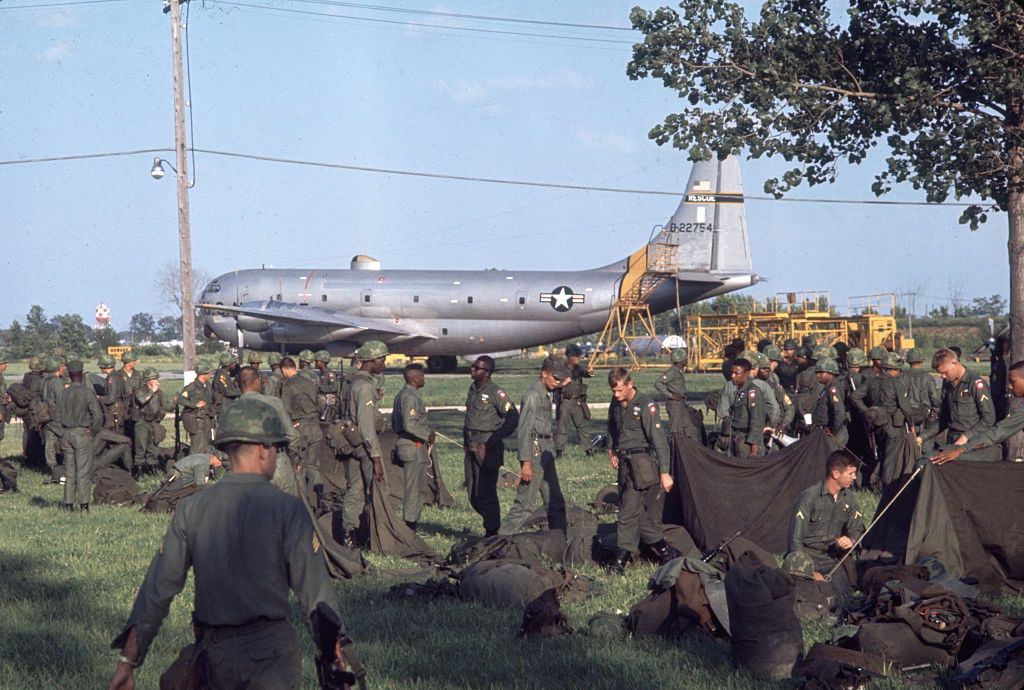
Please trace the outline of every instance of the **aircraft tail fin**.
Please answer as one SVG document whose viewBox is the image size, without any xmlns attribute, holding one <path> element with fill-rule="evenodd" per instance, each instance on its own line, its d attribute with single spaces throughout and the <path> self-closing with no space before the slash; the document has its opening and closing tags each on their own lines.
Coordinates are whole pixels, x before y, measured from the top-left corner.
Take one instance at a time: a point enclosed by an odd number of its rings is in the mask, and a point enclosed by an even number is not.
<svg viewBox="0 0 1024 690">
<path fill-rule="evenodd" d="M 742 184 L 739 162 L 735 155 L 724 159 L 694 162 L 683 198 L 669 222 L 655 234 L 651 244 L 677 244 L 676 261 L 680 272 L 692 272 L 751 273 L 752 267 L 747 231 Z"/>
</svg>

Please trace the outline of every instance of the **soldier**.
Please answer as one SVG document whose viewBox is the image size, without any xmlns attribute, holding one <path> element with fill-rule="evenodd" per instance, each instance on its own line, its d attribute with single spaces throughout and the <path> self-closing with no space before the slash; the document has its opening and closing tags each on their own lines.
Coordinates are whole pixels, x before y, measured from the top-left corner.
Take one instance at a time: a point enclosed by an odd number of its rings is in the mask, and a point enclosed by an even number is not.
<svg viewBox="0 0 1024 690">
<path fill-rule="evenodd" d="M 333 422 L 338 408 L 338 398 L 342 389 L 336 373 L 329 368 L 331 356 L 327 350 L 320 350 L 315 353 L 314 365 L 319 375 L 317 379 L 318 388 L 317 399 L 319 420 L 323 427 Z"/>
<path fill-rule="evenodd" d="M 257 371 L 257 373 L 260 373 L 260 368 L 263 361 L 263 357 L 261 353 L 257 351 L 249 351 L 247 363 L 251 367 Z"/>
<path fill-rule="evenodd" d="M 757 370 L 757 378 L 765 383 L 770 387 L 776 401 L 782 412 L 779 422 L 775 426 L 776 430 L 782 431 L 788 429 L 792 424 L 795 417 L 796 408 L 792 399 L 783 387 L 773 371 L 772 364 L 781 360 L 781 356 L 775 346 L 769 346 L 764 353 L 758 353 Z"/>
<path fill-rule="evenodd" d="M 135 463 L 138 473 L 148 468 L 155 468 L 158 464 L 159 440 L 162 430 L 162 421 L 167 413 L 174 410 L 173 399 L 166 397 L 160 387 L 159 374 L 154 368 L 147 368 L 141 374 L 145 384 L 135 392 L 135 404 L 138 420 L 135 425 Z"/>
<path fill-rule="evenodd" d="M 108 355 L 104 354 L 98 358 L 97 363 L 100 373 L 87 372 L 84 376 L 84 380 L 93 390 L 98 397 L 106 395 L 107 390 L 106 383 L 106 377 L 113 371 L 114 365 L 113 358 Z"/>
<path fill-rule="evenodd" d="M 520 477 L 512 507 L 500 524 L 498 534 L 509 535 L 518 533 L 535 508 L 536 499 L 539 494 L 547 513 L 548 528 L 560 530 L 565 533 L 567 529 L 565 502 L 559 483 L 554 455 L 552 451 L 552 402 L 551 393 L 561 385 L 558 376 L 564 365 L 550 356 L 542 363 L 539 379 L 524 393 L 520 406 L 517 433 L 517 446 L 520 465 Z"/>
<path fill-rule="evenodd" d="M 657 404 L 650 398 L 636 389 L 627 370 L 623 368 L 616 368 L 609 371 L 608 380 L 613 399 L 608 411 L 609 457 L 612 467 L 617 471 L 621 505 L 617 523 L 618 537 L 616 556 L 610 567 L 613 572 L 621 575 L 642 541 L 665 563 L 679 555 L 664 539 L 661 518 L 664 495 L 672 490 L 673 482 L 670 472 L 670 457 L 667 439 L 661 421 Z"/>
<path fill-rule="evenodd" d="M 298 496 L 298 485 L 296 479 L 296 473 L 290 460 L 289 454 L 297 459 L 300 455 L 300 438 L 295 426 L 287 412 L 281 399 L 259 393 L 259 386 L 261 378 L 258 371 L 252 367 L 247 366 L 240 369 L 238 376 L 238 383 L 242 394 L 236 401 L 252 397 L 256 398 L 272 406 L 279 415 L 283 426 L 288 437 L 288 443 L 287 447 L 279 449 L 276 470 L 271 480 L 271 484 L 292 495 Z"/>
<path fill-rule="evenodd" d="M 846 394 L 845 387 L 839 379 L 839 368 L 835 360 L 827 358 L 818 359 L 815 369 L 818 383 L 820 388 L 811 413 L 813 426 L 823 430 L 838 448 L 843 448 L 848 444 L 849 436 L 846 426 Z"/>
<path fill-rule="evenodd" d="M 678 433 L 699 441 L 700 435 L 695 428 L 690 417 L 690 409 L 686 403 L 686 389 L 684 372 L 686 368 L 687 352 L 682 347 L 671 350 L 671 359 L 672 365 L 663 372 L 661 376 L 655 383 L 655 388 L 666 398 L 666 407 L 669 418 L 669 432 Z"/>
<path fill-rule="evenodd" d="M 267 359 L 270 370 L 270 374 L 266 379 L 265 392 L 269 396 L 281 398 L 281 390 L 284 379 L 280 371 L 280 366 L 282 359 L 282 355 L 277 352 L 270 352 Z"/>
<path fill-rule="evenodd" d="M 395 396 L 392 413 L 392 427 L 397 436 L 396 448 L 398 461 L 404 469 L 403 519 L 412 530 L 416 531 L 423 504 L 423 493 L 422 486 L 425 481 L 429 455 L 429 447 L 434 444 L 435 434 L 427 422 L 427 411 L 418 391 L 426 384 L 423 366 L 417 363 L 409 363 L 404 370 L 405 387 Z"/>
<path fill-rule="evenodd" d="M 902 362 L 895 353 L 888 353 L 883 365 L 886 377 L 877 384 L 877 399 L 873 408 L 880 410 L 882 414 L 874 413 L 877 417 L 876 424 L 881 430 L 883 441 L 883 472 L 888 468 L 890 472 L 900 464 L 901 442 L 907 434 L 915 434 L 916 430 L 913 425 L 913 411 L 911 405 L 910 390 L 907 378 L 901 374 Z"/>
<path fill-rule="evenodd" d="M 731 363 L 731 380 L 737 391 L 731 401 L 729 413 L 731 436 L 730 452 L 735 457 L 741 458 L 764 455 L 764 429 L 769 423 L 765 395 L 754 383 L 754 378 L 750 376 L 752 367 L 749 360 L 739 357 Z"/>
<path fill-rule="evenodd" d="M 83 384 L 83 363 L 74 359 L 67 366 L 70 383 L 60 394 L 55 412 L 55 418 L 61 426 L 60 434 L 64 456 L 65 472 L 64 500 L 61 507 L 70 512 L 77 503 L 81 512 L 87 512 L 92 495 L 92 464 L 93 458 L 92 437 L 103 428 L 103 414 L 96 396 L 91 387 Z"/>
<path fill-rule="evenodd" d="M 490 379 L 495 368 L 494 360 L 488 356 L 481 356 L 475 360 L 470 369 L 472 381 L 467 395 L 464 425 L 464 458 L 465 482 L 471 506 L 482 518 L 486 537 L 497 534 L 500 524 L 500 507 L 497 496 L 497 481 L 500 468 L 503 464 L 504 450 L 503 440 L 518 427 L 519 414 L 504 390 Z"/>
<path fill-rule="evenodd" d="M 759 389 L 767 406 L 767 413 L 768 427 L 777 428 L 783 417 L 783 409 L 776 397 L 768 381 L 759 379 L 756 375 L 752 375 L 749 380 Z M 719 397 L 716 412 L 720 418 L 725 419 L 730 416 L 733 402 L 738 392 L 737 385 L 730 379 L 724 385 Z M 751 365 L 751 370 L 754 374 L 761 354 L 754 351 L 745 350 L 740 353 L 740 358 L 747 360 Z M 726 363 L 731 374 L 731 361 Z"/>
<path fill-rule="evenodd" d="M 566 446 L 570 429 L 575 429 L 578 436 L 581 448 L 587 456 L 592 456 L 594 452 L 589 435 L 586 430 L 586 422 L 590 419 L 591 415 L 587 400 L 587 385 L 583 379 L 593 376 L 586 366 L 581 365 L 582 350 L 578 345 L 572 344 L 565 348 L 565 368 L 569 381 L 560 388 L 560 401 L 557 407 L 557 431 L 555 440 L 556 458 L 562 455 Z"/>
<path fill-rule="evenodd" d="M 139 359 L 131 350 L 122 353 L 120 359 L 123 367 L 114 373 L 118 381 L 112 389 L 108 380 L 108 394 L 116 394 L 120 396 L 126 413 L 126 431 L 131 435 L 133 424 L 137 417 L 134 402 L 135 394 L 140 388 L 144 387 L 143 378 L 137 370 Z"/>
<path fill-rule="evenodd" d="M 343 633 L 335 593 L 304 505 L 268 483 L 275 470 L 277 449 L 288 440 L 278 414 L 263 400 L 247 399 L 233 404 L 220 419 L 215 445 L 229 454 L 232 471 L 216 484 L 180 503 L 138 593 L 129 619 L 111 646 L 121 651 L 110 689 L 125 690 L 134 687 L 134 669 L 142 664 L 173 599 L 185 583 L 190 566 L 194 568 L 195 590 L 193 625 L 203 653 L 198 656 L 199 675 L 209 687 L 296 687 L 301 676 L 301 653 L 295 630 L 290 623 L 289 588 L 296 593 L 302 610 L 296 615 L 307 622 L 320 655 L 319 666 L 336 673 L 335 659 L 344 659 L 343 647 L 352 643 Z"/>
<path fill-rule="evenodd" d="M 34 356 L 29 359 L 28 366 L 28 371 L 23 375 L 22 384 L 27 388 L 35 393 L 41 399 L 43 394 L 44 368 L 42 357 Z"/>
<path fill-rule="evenodd" d="M 1024 408 L 1018 407 L 992 427 L 981 431 L 971 438 L 967 444 L 949 446 L 933 457 L 932 462 L 939 465 L 954 461 L 966 452 L 971 453 L 964 459 L 974 459 L 971 454 L 991 448 L 999 448 L 1000 444 L 1008 440 L 1024 428 Z M 1024 398 L 1024 359 L 1011 365 L 1007 373 L 1008 381 L 1007 385 L 1012 396 L 1017 399 Z M 1020 462 L 1020 460 L 1011 456 L 1011 461 Z"/>
<path fill-rule="evenodd" d="M 943 348 L 936 352 L 932 360 L 932 366 L 943 378 L 941 414 L 935 437 L 938 442 L 947 444 L 964 445 L 992 428 L 995 423 L 995 408 L 988 385 L 981 376 L 968 372 L 952 349 Z M 1001 449 L 997 446 L 992 446 L 971 455 L 973 460 L 993 461 L 1001 459 Z"/>
<path fill-rule="evenodd" d="M 348 419 L 357 429 L 362 439 L 361 452 L 346 459 L 346 478 L 349 486 L 343 498 L 342 519 L 345 535 L 345 545 L 352 547 L 355 543 L 355 533 L 365 506 L 367 492 L 373 491 L 373 481 L 382 482 L 384 478 L 381 449 L 377 433 L 377 412 L 378 408 L 377 377 L 384 369 L 388 350 L 386 345 L 379 341 L 368 341 L 357 350 L 356 355 L 360 361 L 359 368 L 349 372 L 343 405 L 347 409 Z"/>
<path fill-rule="evenodd" d="M 916 428 L 920 436 L 927 437 L 934 436 L 937 430 L 942 401 L 940 390 L 932 376 L 923 366 L 924 357 L 922 351 L 915 349 L 909 349 L 906 354 L 906 358 L 909 368 L 906 374 L 910 392 L 911 409 L 913 413 L 912 423 Z"/>
<path fill-rule="evenodd" d="M 62 378 L 64 367 L 55 357 L 46 357 L 43 362 L 45 371 L 43 383 L 43 394 L 42 399 L 48 407 L 51 419 L 43 425 L 43 435 L 45 446 L 45 460 L 53 482 L 59 479 L 58 458 L 61 447 L 60 435 L 62 431 L 57 413 L 60 396 L 64 389 L 64 382 Z"/>
<path fill-rule="evenodd" d="M 237 358 L 229 352 L 223 352 L 219 358 L 220 366 L 212 380 L 211 389 L 215 416 L 218 417 L 225 407 L 226 403 L 239 397 L 241 393 L 235 378 L 238 366 Z"/>
<path fill-rule="evenodd" d="M 214 408 L 213 395 L 209 385 L 212 367 L 207 362 L 198 362 L 196 366 L 196 379 L 184 388 L 176 401 L 182 407 L 181 420 L 185 429 L 189 434 L 189 450 L 191 454 L 208 454 L 212 447 L 212 432 Z"/>
<path fill-rule="evenodd" d="M 4 377 L 4 373 L 8 366 L 8 360 L 7 356 L 4 352 L 0 352 L 0 442 L 5 438 L 5 426 L 9 419 L 9 410 L 8 405 L 10 399 L 7 393 L 7 385 Z"/>
<path fill-rule="evenodd" d="M 318 420 L 316 398 L 316 384 L 312 379 L 299 373 L 292 358 L 284 357 L 281 363 L 281 372 L 284 379 L 281 398 L 284 408 L 298 433 L 298 454 L 293 454 L 292 460 L 300 471 L 299 475 L 307 485 L 299 490 L 312 488 L 317 496 L 318 501 L 322 501 L 323 487 L 319 466 L 323 438 Z"/>
<path fill-rule="evenodd" d="M 211 442 L 211 450 L 201 453 L 193 453 L 176 461 L 170 473 L 172 479 L 165 486 L 165 491 L 169 492 L 184 488 L 188 486 L 194 485 L 200 488 L 205 487 L 210 478 L 211 469 L 223 468 L 223 463 L 217 454 L 213 452 Z"/>
<path fill-rule="evenodd" d="M 302 349 L 298 356 L 299 362 L 299 366 L 298 370 L 300 374 L 314 378 L 316 377 L 317 371 L 314 367 L 313 364 L 315 357 L 314 353 L 309 349 Z"/>
<path fill-rule="evenodd" d="M 817 572 L 828 573 L 845 552 L 849 551 L 865 530 L 857 498 L 851 487 L 856 479 L 857 459 L 845 450 L 837 450 L 830 454 L 827 461 L 825 479 L 802 492 L 794 507 L 789 532 L 788 552 L 804 551 L 810 555 Z M 839 569 L 833 576 L 832 581 L 837 594 L 846 595 L 851 589 L 851 583 L 844 569 Z"/>
</svg>

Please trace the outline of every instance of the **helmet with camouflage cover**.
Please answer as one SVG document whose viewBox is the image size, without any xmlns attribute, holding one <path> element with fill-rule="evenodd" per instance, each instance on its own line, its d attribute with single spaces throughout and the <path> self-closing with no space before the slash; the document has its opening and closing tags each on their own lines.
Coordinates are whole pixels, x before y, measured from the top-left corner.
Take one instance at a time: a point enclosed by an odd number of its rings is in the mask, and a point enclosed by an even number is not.
<svg viewBox="0 0 1024 690">
<path fill-rule="evenodd" d="M 219 417 L 214 445 L 218 448 L 233 442 L 254 443 L 272 445 L 286 442 L 288 437 L 280 416 L 276 410 L 268 403 L 255 397 L 243 396 L 227 407 Z"/>
<path fill-rule="evenodd" d="M 148 367 L 143 370 L 142 375 L 143 379 L 146 381 L 159 379 L 159 373 L 156 369 L 151 367 Z"/>
<path fill-rule="evenodd" d="M 922 363 L 924 360 L 924 356 L 922 351 L 915 348 L 912 348 L 907 351 L 905 356 L 907 363 Z"/>
<path fill-rule="evenodd" d="M 226 366 L 237 362 L 236 356 L 229 351 L 226 351 L 220 354 L 219 361 L 220 366 Z"/>
<path fill-rule="evenodd" d="M 247 361 L 250 363 L 261 363 L 264 361 L 261 353 L 257 351 L 249 351 Z"/>
<path fill-rule="evenodd" d="M 51 356 L 47 356 L 42 360 L 43 371 L 50 373 L 53 373 L 58 371 L 60 364 L 59 360 Z"/>
<path fill-rule="evenodd" d="M 299 360 L 312 363 L 314 360 L 315 354 L 309 349 L 302 349 L 298 355 Z"/>
<path fill-rule="evenodd" d="M 888 369 L 901 369 L 903 365 L 903 359 L 896 353 L 888 353 L 883 362 L 883 368 Z"/>
<path fill-rule="evenodd" d="M 824 357 L 816 361 L 815 372 L 826 372 L 835 375 L 839 375 L 839 370 L 838 365 L 834 359 Z"/>
<path fill-rule="evenodd" d="M 817 344 L 817 340 L 816 336 L 812 335 L 804 335 L 801 340 L 802 346 L 812 350 Z"/>
<path fill-rule="evenodd" d="M 797 550 L 787 554 L 783 561 L 781 570 L 793 576 L 808 580 L 814 580 L 814 564 L 809 554 L 801 550 Z"/>
<path fill-rule="evenodd" d="M 789 338 L 783 343 L 782 350 L 788 350 L 790 349 L 795 350 L 798 348 L 798 344 L 795 339 Z"/>
<path fill-rule="evenodd" d="M 556 355 L 552 355 L 545 358 L 542 364 L 541 369 L 549 371 L 558 379 L 564 379 L 570 376 L 565 359 Z"/>
<path fill-rule="evenodd" d="M 741 351 L 737 357 L 739 359 L 744 359 L 751 363 L 752 367 L 757 368 L 758 352 L 751 350 L 748 349 Z"/>
<path fill-rule="evenodd" d="M 672 363 L 676 363 L 688 360 L 687 359 L 687 350 L 683 348 L 673 348 L 671 352 L 670 358 Z"/>
<path fill-rule="evenodd" d="M 365 343 L 359 347 L 355 354 L 359 360 L 364 362 L 380 358 L 389 355 L 387 346 L 383 342 L 376 340 L 372 340 Z"/>
<path fill-rule="evenodd" d="M 331 356 L 330 352 L 325 349 L 321 349 L 314 354 L 315 360 L 316 361 L 324 362 L 325 364 L 330 362 Z"/>
<path fill-rule="evenodd" d="M 753 366 L 759 368 L 770 368 L 770 363 L 769 359 L 763 352 L 756 352 L 755 355 L 755 359 L 752 363 Z"/>
<path fill-rule="evenodd" d="M 798 358 L 803 358 L 807 359 L 811 358 L 811 351 L 806 347 L 801 347 L 796 350 L 795 356 Z"/>
<path fill-rule="evenodd" d="M 195 371 L 197 375 L 210 374 L 213 368 L 210 362 L 202 360 L 197 361 Z"/>
<path fill-rule="evenodd" d="M 777 347 L 773 345 L 768 345 L 765 349 L 763 353 L 769 361 L 782 361 L 782 356 L 781 351 Z"/>
<path fill-rule="evenodd" d="M 566 357 L 582 357 L 582 349 L 579 345 L 575 344 L 569 344 L 565 349 L 564 353 Z"/>
<path fill-rule="evenodd" d="M 813 348 L 813 357 L 816 359 L 822 359 L 826 358 L 831 359 L 835 359 L 837 354 L 836 350 L 834 347 L 826 345 L 818 345 Z"/>
<path fill-rule="evenodd" d="M 275 351 L 269 353 L 267 359 L 268 365 L 279 365 L 284 357 L 280 353 Z"/>
<path fill-rule="evenodd" d="M 98 357 L 97 365 L 102 369 L 105 368 L 114 368 L 116 364 L 115 360 L 111 355 L 107 354 L 103 354 Z"/>
<path fill-rule="evenodd" d="M 864 351 L 860 348 L 851 348 L 847 353 L 846 359 L 849 366 L 862 367 L 868 365 L 868 361 Z"/>
<path fill-rule="evenodd" d="M 44 366 L 42 357 L 34 356 L 29 359 L 28 366 L 30 371 L 35 372 L 39 372 L 44 371 Z"/>
<path fill-rule="evenodd" d="M 130 350 L 122 353 L 120 359 L 121 363 L 124 364 L 139 360 L 139 357 L 133 353 L 134 352 Z"/>
<path fill-rule="evenodd" d="M 872 360 L 885 360 L 887 352 L 884 347 L 880 346 L 874 346 L 869 350 L 868 357 Z"/>
</svg>

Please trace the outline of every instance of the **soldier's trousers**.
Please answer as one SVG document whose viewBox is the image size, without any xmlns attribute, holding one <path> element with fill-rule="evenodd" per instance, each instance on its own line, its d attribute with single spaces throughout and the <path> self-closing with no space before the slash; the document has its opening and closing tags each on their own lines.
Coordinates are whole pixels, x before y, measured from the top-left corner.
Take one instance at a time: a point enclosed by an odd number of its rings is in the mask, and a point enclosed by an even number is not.
<svg viewBox="0 0 1024 690">
<path fill-rule="evenodd" d="M 732 434 L 731 445 L 731 455 L 738 458 L 743 458 L 750 457 L 751 448 L 746 439 L 746 430 L 740 430 L 738 431 L 734 429 Z M 758 457 L 764 457 L 766 453 L 763 440 L 758 445 Z"/>
<path fill-rule="evenodd" d="M 513 504 L 501 523 L 497 534 L 510 535 L 519 533 L 523 525 L 535 510 L 538 494 L 546 508 L 549 529 L 556 529 L 566 532 L 567 524 L 565 502 L 558 479 L 555 459 L 549 441 L 540 438 L 540 458 L 531 462 L 532 480 L 528 483 L 519 482 Z"/>
<path fill-rule="evenodd" d="M 342 501 L 342 521 L 344 530 L 348 531 L 358 529 L 360 522 L 360 517 L 365 507 L 367 487 L 373 487 L 373 467 L 372 458 L 366 457 L 361 460 L 351 455 L 344 459 L 347 484 L 347 488 Z"/>
<path fill-rule="evenodd" d="M 555 445 L 557 451 L 561 453 L 565 449 L 570 431 L 574 429 L 579 438 L 580 449 L 585 452 L 592 449 L 591 439 L 586 429 L 587 420 L 580 399 L 563 399 L 559 407 Z"/>
<path fill-rule="evenodd" d="M 685 400 L 675 400 L 669 399 L 666 403 L 666 407 L 669 417 L 669 431 L 672 433 L 678 433 L 692 439 L 700 439 L 700 435 L 694 426 L 690 414 L 690 410 Z"/>
<path fill-rule="evenodd" d="M 135 453 L 134 462 L 141 467 L 153 467 L 158 464 L 158 460 L 157 456 L 158 448 L 155 441 L 154 431 L 153 426 L 161 422 L 153 422 L 141 420 L 134 424 L 135 434 Z"/>
<path fill-rule="evenodd" d="M 190 454 L 207 453 L 213 449 L 212 442 L 210 421 L 204 418 L 198 420 L 195 434 L 190 433 L 189 438 L 189 450 Z"/>
<path fill-rule="evenodd" d="M 92 499 L 92 468 L 93 455 L 91 435 L 87 429 L 79 427 L 63 429 L 62 448 L 64 455 L 65 472 L 64 499 L 64 504 L 89 504 Z"/>
<path fill-rule="evenodd" d="M 311 488 L 322 483 L 320 468 L 320 459 L 323 442 L 323 435 L 317 419 L 309 418 L 310 419 L 299 420 L 297 429 L 302 450 L 300 460 L 302 471 L 302 476 Z"/>
<path fill-rule="evenodd" d="M 425 482 L 428 460 L 427 447 L 426 443 L 421 441 L 417 442 L 406 438 L 399 438 L 396 445 L 398 461 L 402 464 L 404 476 L 403 517 L 406 522 L 418 522 L 424 502 L 423 487 Z"/>
<path fill-rule="evenodd" d="M 286 620 L 269 622 L 264 626 L 259 626 L 241 634 L 232 634 L 230 629 L 222 633 L 227 628 L 215 628 L 204 631 L 202 644 L 206 648 L 200 659 L 201 687 L 213 690 L 225 690 L 237 688 L 269 689 L 298 689 L 301 684 L 301 654 L 297 634 L 293 626 Z"/>
<path fill-rule="evenodd" d="M 471 507 L 482 516 L 485 534 L 489 536 L 497 533 L 501 522 L 500 509 L 497 493 L 497 485 L 498 475 L 504 459 L 504 444 L 499 442 L 488 448 L 482 461 L 477 459 L 471 448 L 473 443 L 486 443 L 491 434 L 469 431 L 464 434 L 465 445 L 464 464 L 465 482 Z"/>
<path fill-rule="evenodd" d="M 298 497 L 299 495 L 293 467 L 287 453 L 279 451 L 276 462 L 275 472 L 271 481 L 272 484 L 285 492 Z"/>
<path fill-rule="evenodd" d="M 61 440 L 59 435 L 52 427 L 52 423 L 48 423 L 44 426 L 43 433 L 43 438 L 45 446 L 45 461 L 48 468 L 52 469 L 57 466 L 57 462 L 58 454 L 61 449 Z"/>
<path fill-rule="evenodd" d="M 131 439 L 108 429 L 103 429 L 92 438 L 93 464 L 94 470 L 104 467 L 110 466 L 119 461 L 125 469 L 130 471 L 133 465 L 133 460 L 131 450 Z"/>
<path fill-rule="evenodd" d="M 659 482 L 643 489 L 638 489 L 629 467 L 629 462 L 655 462 L 650 456 L 638 456 L 619 459 L 618 480 L 620 495 L 620 509 L 617 520 L 618 548 L 634 553 L 638 551 L 641 539 L 645 544 L 655 544 L 663 539 L 663 527 L 661 521 L 664 491 Z"/>
</svg>

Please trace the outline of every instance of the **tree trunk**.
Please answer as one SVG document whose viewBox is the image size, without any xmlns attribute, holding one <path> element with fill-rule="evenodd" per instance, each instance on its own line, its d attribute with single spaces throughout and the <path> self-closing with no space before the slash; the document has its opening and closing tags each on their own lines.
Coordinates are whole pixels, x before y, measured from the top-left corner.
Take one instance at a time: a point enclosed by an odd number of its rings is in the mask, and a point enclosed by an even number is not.
<svg viewBox="0 0 1024 690">
<path fill-rule="evenodd" d="M 1010 333 L 1012 340 L 1012 363 L 1024 359 L 1024 147 L 1012 147 L 1009 153 L 1010 167 L 1007 208 L 1009 231 L 1008 248 L 1010 288 L 1009 300 L 1010 306 Z"/>
</svg>

